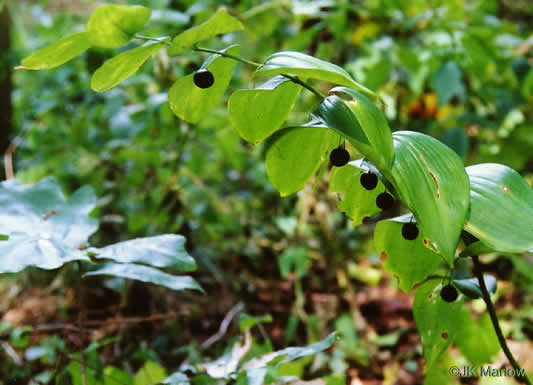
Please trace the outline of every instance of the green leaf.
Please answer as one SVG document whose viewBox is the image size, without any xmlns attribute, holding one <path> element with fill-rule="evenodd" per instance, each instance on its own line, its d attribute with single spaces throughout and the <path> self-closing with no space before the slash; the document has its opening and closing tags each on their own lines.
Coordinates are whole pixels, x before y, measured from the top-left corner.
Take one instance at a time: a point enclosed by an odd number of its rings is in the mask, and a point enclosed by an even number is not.
<svg viewBox="0 0 533 385">
<path fill-rule="evenodd" d="M 407 131 L 400 131 L 393 134 L 395 150 L 395 158 L 392 170 L 392 182 L 399 197 L 415 216 L 424 240 L 425 246 L 442 255 L 452 266 L 456 249 L 466 217 L 469 204 L 469 181 L 464 169 L 462 161 L 456 153 L 444 144 L 433 138 L 420 133 Z"/>
<path fill-rule="evenodd" d="M 267 174 L 270 181 L 275 188 L 279 191 L 282 196 L 286 196 L 296 192 L 302 189 L 307 181 L 314 175 L 329 152 L 333 148 L 338 144 L 338 136 L 323 126 L 301 126 L 285 128 L 278 131 L 268 139 L 265 159 Z"/>
<path fill-rule="evenodd" d="M 95 46 L 109 48 L 116 48 L 126 44 L 133 38 L 136 33 L 142 30 L 149 19 L 151 14 L 151 9 L 142 6 L 110 5 L 101 5 L 94 10 L 89 19 L 87 27 L 90 42 Z"/>
<path fill-rule="evenodd" d="M 463 303 L 461 294 L 456 301 L 449 303 L 441 299 L 440 294 L 443 285 L 439 279 L 432 279 L 420 285 L 416 292 L 413 307 L 413 314 L 416 325 L 421 338 L 423 349 L 423 353 L 426 360 L 426 364 L 424 370 L 425 373 L 434 365 L 455 339 L 461 324 L 461 307 Z"/>
<path fill-rule="evenodd" d="M 214 83 L 211 87 L 203 89 L 196 86 L 193 80 L 194 74 L 188 75 L 177 80 L 170 89 L 168 98 L 171 110 L 180 118 L 190 123 L 196 123 L 209 111 L 219 103 L 231 79 L 232 74 L 236 64 L 235 60 L 223 57 L 219 55 L 210 55 L 200 68 L 209 70 L 214 76 Z M 233 55 L 238 55 L 239 51 L 239 46 L 232 46 L 227 48 L 223 51 Z"/>
<path fill-rule="evenodd" d="M 0 249 L 3 257 L 0 266 L 0 272 L 14 272 L 19 271 L 30 265 L 45 269 L 55 269 L 72 260 L 87 259 L 85 255 L 78 250 L 79 246 L 85 244 L 88 238 L 98 228 L 97 219 L 87 217 L 95 207 L 97 198 L 90 186 L 81 187 L 66 200 L 54 178 L 46 178 L 31 186 L 23 185 L 13 180 L 2 182 L 0 186 L 0 205 L 4 208 L 0 214 L 0 233 L 9 235 L 9 240 L 0 242 Z"/>
<path fill-rule="evenodd" d="M 226 9 L 220 8 L 212 17 L 205 22 L 199 25 L 185 31 L 175 37 L 171 45 L 168 49 L 168 54 L 171 56 L 175 56 L 185 52 L 196 43 L 211 37 L 244 29 L 243 25 L 240 21 L 229 14 Z"/>
<path fill-rule="evenodd" d="M 187 376 L 183 373 L 178 371 L 179 372 L 175 372 L 161 382 L 161 384 L 168 385 L 189 385 L 189 380 Z"/>
<path fill-rule="evenodd" d="M 462 75 L 459 66 L 453 61 L 449 61 L 442 65 L 432 78 L 432 86 L 437 95 L 439 106 L 442 106 L 447 103 L 453 96 L 464 97 L 465 90 L 461 79 Z"/>
<path fill-rule="evenodd" d="M 329 177 L 329 186 L 331 192 L 343 194 L 342 198 L 338 203 L 338 207 L 340 211 L 345 213 L 351 219 L 354 226 L 360 225 L 365 218 L 373 216 L 382 210 L 376 206 L 376 199 L 379 194 L 385 191 L 383 184 L 379 179 L 376 187 L 372 190 L 367 190 L 362 186 L 360 181 L 361 175 L 368 170 L 363 159 L 353 161 L 342 167 L 333 167 L 330 172 Z"/>
<path fill-rule="evenodd" d="M 323 100 L 317 109 L 316 114 L 326 125 L 345 137 L 372 163 L 383 172 L 389 170 L 392 165 L 394 157 L 393 142 L 391 131 L 384 115 L 366 96 L 356 90 L 344 87 L 337 87 L 329 91 L 332 95 Z"/>
<path fill-rule="evenodd" d="M 262 66 L 257 69 L 256 74 L 266 76 L 285 74 L 298 76 L 325 81 L 339 85 L 354 88 L 370 95 L 375 95 L 375 93 L 354 80 L 344 69 L 334 64 L 299 52 L 291 51 L 283 51 L 275 53 L 267 58 Z"/>
<path fill-rule="evenodd" d="M 88 251 L 95 254 L 97 258 L 110 259 L 120 263 L 141 263 L 161 268 L 163 267 L 176 269 L 182 271 L 193 271 L 197 268 L 194 259 L 185 251 L 185 244 L 186 240 L 184 236 L 173 234 L 165 234 L 156 236 L 134 239 L 113 244 L 99 249 L 91 247 Z"/>
<path fill-rule="evenodd" d="M 122 53 L 105 62 L 103 65 L 98 68 L 91 78 L 91 87 L 94 91 L 103 92 L 112 88 L 127 78 L 135 74 L 140 67 L 152 56 L 156 54 L 164 45 L 163 43 L 150 42 L 145 45 Z"/>
<path fill-rule="evenodd" d="M 398 278 L 400 289 L 408 293 L 415 284 L 424 280 L 431 274 L 435 272 L 443 261 L 441 257 L 424 246 L 421 234 L 414 240 L 406 240 L 402 235 L 402 228 L 405 223 L 409 223 L 412 219 L 412 215 L 408 214 L 400 217 L 380 221 L 375 228 L 374 239 L 376 250 L 381 258 L 382 264 L 385 270 Z"/>
<path fill-rule="evenodd" d="M 88 39 L 88 32 L 80 32 L 65 37 L 41 49 L 22 60 L 22 65 L 15 68 L 18 69 L 37 70 L 55 68 L 67 62 L 88 49 L 91 45 Z"/>
<path fill-rule="evenodd" d="M 279 257 L 279 265 L 282 278 L 287 278 L 290 272 L 294 272 L 297 279 L 304 277 L 307 273 L 309 265 L 309 254 L 307 249 L 302 247 L 293 247 L 291 248 L 287 248 Z"/>
<path fill-rule="evenodd" d="M 506 252 L 524 252 L 533 248 L 533 191 L 522 177 L 515 170 L 500 164 L 480 164 L 465 168 L 470 180 L 471 189 L 470 196 L 470 208 L 465 225 L 466 230 L 488 246 L 496 250 Z"/>
<path fill-rule="evenodd" d="M 119 384 L 124 385 L 128 385 L 133 384 L 133 377 L 128 373 L 122 370 L 112 366 L 106 366 L 104 370 L 104 385 L 117 385 Z"/>
<path fill-rule="evenodd" d="M 485 314 L 478 320 L 474 320 L 470 312 L 467 307 L 462 307 L 461 312 L 461 319 L 456 338 L 455 343 L 461 352 L 466 358 L 470 364 L 476 366 L 494 362 L 500 350 L 500 346 L 495 332 L 491 322 L 489 314 Z"/>
<path fill-rule="evenodd" d="M 479 283 L 478 279 L 474 277 L 475 278 L 461 279 L 453 279 L 454 285 L 464 294 L 470 298 L 475 299 L 483 297 L 481 289 Z M 497 284 L 496 278 L 488 274 L 484 274 L 483 277 L 488 291 L 492 295 L 496 292 Z"/>
<path fill-rule="evenodd" d="M 232 123 L 239 133 L 241 137 L 251 143 L 257 144 L 265 139 L 280 128 L 283 123 L 292 109 L 300 93 L 301 87 L 286 78 L 282 76 L 277 76 L 256 88 L 247 90 L 239 90 L 233 93 L 229 99 L 228 104 L 228 109 Z"/>
<path fill-rule="evenodd" d="M 141 265 L 133 264 L 106 263 L 98 266 L 96 270 L 91 271 L 84 274 L 84 277 L 91 276 L 97 276 L 102 275 L 126 278 L 166 287 L 170 289 L 179 291 L 189 289 L 203 291 L 199 284 L 190 276 L 177 276 L 165 273 L 161 271 L 151 267 Z"/>
<path fill-rule="evenodd" d="M 486 254 L 490 253 L 495 252 L 495 250 L 487 246 L 483 243 L 479 241 L 476 241 L 461 251 L 460 256 L 463 257 L 471 256 L 476 255 Z"/>
<path fill-rule="evenodd" d="M 158 364 L 152 361 L 146 361 L 144 365 L 139 370 L 135 375 L 134 380 L 134 385 L 155 385 L 167 378 L 167 374 L 165 368 Z"/>
</svg>

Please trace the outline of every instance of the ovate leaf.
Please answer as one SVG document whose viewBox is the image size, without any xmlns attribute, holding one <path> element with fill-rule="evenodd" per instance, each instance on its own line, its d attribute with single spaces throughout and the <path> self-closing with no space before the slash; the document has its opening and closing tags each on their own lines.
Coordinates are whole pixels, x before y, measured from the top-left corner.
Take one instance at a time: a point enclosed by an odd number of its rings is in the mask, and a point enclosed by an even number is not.
<svg viewBox="0 0 533 385">
<path fill-rule="evenodd" d="M 490 318 L 489 314 L 485 314 L 478 320 L 474 320 L 470 312 L 467 307 L 463 306 L 461 310 L 461 318 L 455 343 L 461 352 L 467 359 L 471 365 L 479 365 L 494 362 L 500 349 L 499 343 L 492 324 Z"/>
<path fill-rule="evenodd" d="M 384 114 L 364 95 L 356 90 L 344 87 L 337 87 L 330 91 L 331 95 L 322 101 L 317 110 L 316 114 L 324 121 L 325 125 L 333 129 L 345 137 L 372 163 L 383 172 L 388 171 L 392 165 L 394 156 L 392 135 Z"/>
<path fill-rule="evenodd" d="M 283 76 L 277 76 L 256 88 L 248 90 L 239 90 L 233 93 L 230 98 L 228 104 L 228 109 L 233 126 L 237 129 L 241 137 L 251 143 L 257 144 L 279 129 L 292 109 L 302 88 Z"/>
<path fill-rule="evenodd" d="M 533 191 L 522 177 L 514 170 L 504 165 L 498 164 L 480 164 L 465 168 L 470 180 L 471 189 L 470 198 L 471 203 L 465 226 L 466 230 L 475 236 L 486 245 L 496 250 L 506 252 L 524 252 L 533 248 Z"/>
<path fill-rule="evenodd" d="M 107 61 L 100 67 L 96 71 L 92 76 L 91 81 L 91 87 L 94 91 L 103 92 L 112 88 L 127 78 L 135 74 L 140 67 L 152 56 L 156 54 L 165 44 L 151 42 L 141 47 L 129 50 L 118 55 Z"/>
<path fill-rule="evenodd" d="M 394 218 L 380 221 L 377 225 L 374 234 L 374 239 L 376 250 L 381 258 L 382 264 L 385 270 L 398 278 L 400 289 L 408 293 L 415 284 L 424 280 L 431 274 L 435 272 L 443 261 L 439 255 L 433 252 L 424 245 L 420 232 L 415 240 L 406 240 L 402 235 L 402 228 L 404 224 L 409 222 L 416 223 L 410 213 L 401 217 Z"/>
<path fill-rule="evenodd" d="M 475 299 L 483 297 L 480 285 L 478 279 L 474 277 L 475 278 L 453 279 L 454 285 L 464 294 L 470 298 Z M 495 293 L 497 286 L 497 282 L 496 278 L 491 275 L 485 274 L 483 276 L 487 289 L 491 295 Z"/>
<path fill-rule="evenodd" d="M 343 194 L 338 204 L 339 210 L 345 213 L 351 219 L 354 226 L 361 224 L 364 218 L 377 214 L 382 210 L 376 206 L 376 197 L 386 189 L 380 179 L 373 190 L 366 190 L 361 184 L 360 179 L 362 174 L 369 170 L 364 167 L 364 163 L 361 159 L 349 163 L 342 167 L 332 167 L 329 177 L 329 185 L 331 192 Z"/>
<path fill-rule="evenodd" d="M 236 64 L 235 60 L 223 57 L 219 55 L 211 55 L 206 60 L 201 67 L 209 70 L 214 75 L 214 83 L 211 87 L 203 89 L 196 86 L 193 80 L 194 74 L 188 75 L 177 80 L 169 91 L 169 103 L 172 110 L 178 117 L 190 123 L 196 123 L 221 100 L 231 79 L 232 74 Z M 238 55 L 239 51 L 239 46 L 232 46 L 222 51 L 234 55 Z"/>
<path fill-rule="evenodd" d="M 439 105 L 441 106 L 447 103 L 453 96 L 462 97 L 465 91 L 461 77 L 462 77 L 461 71 L 458 65 L 453 61 L 449 61 L 441 66 L 437 72 L 434 75 L 432 79 L 432 87 L 436 90 Z"/>
<path fill-rule="evenodd" d="M 334 64 L 299 52 L 291 51 L 283 51 L 275 53 L 267 58 L 265 62 L 255 73 L 259 75 L 266 76 L 285 74 L 298 76 L 325 81 L 339 85 L 350 87 L 371 95 L 375 95 L 375 93 L 354 80 L 344 69 Z"/>
<path fill-rule="evenodd" d="M 338 136 L 324 126 L 301 126 L 287 128 L 280 130 L 270 137 L 267 144 L 266 157 L 266 164 L 267 174 L 271 183 L 280 193 L 283 196 L 289 195 L 302 189 L 307 181 L 316 173 L 321 163 L 325 158 L 331 149 L 335 147 L 338 143 Z"/>
<path fill-rule="evenodd" d="M 139 370 L 135 375 L 133 385 L 154 385 L 159 383 L 168 377 L 165 368 L 155 362 L 151 361 L 146 361 L 144 365 Z"/>
<path fill-rule="evenodd" d="M 41 49 L 22 60 L 22 65 L 15 68 L 20 69 L 37 70 L 53 68 L 62 65 L 83 52 L 88 49 L 91 45 L 89 41 L 87 32 L 80 32 L 65 37 Z"/>
<path fill-rule="evenodd" d="M 168 50 L 168 54 L 171 56 L 175 56 L 185 52 L 196 43 L 198 42 L 217 35 L 241 30 L 245 29 L 243 25 L 240 21 L 229 14 L 226 9 L 220 8 L 212 17 L 205 22 L 199 25 L 189 29 L 176 36 Z"/>
<path fill-rule="evenodd" d="M 151 237 L 139 238 L 114 244 L 98 249 L 94 247 L 88 250 L 98 258 L 109 259 L 122 263 L 142 263 L 157 267 L 163 267 L 172 268 L 183 271 L 192 271 L 196 269 L 196 264 L 194 260 L 185 250 L 185 237 L 174 234 L 165 234 Z"/>
<path fill-rule="evenodd" d="M 459 239 L 466 218 L 470 195 L 469 190 L 469 182 L 462 161 L 454 151 L 434 138 L 416 132 L 400 131 L 393 134 L 395 150 L 395 158 L 392 169 L 392 182 L 400 198 L 414 214 L 425 244 L 436 252 L 444 256 L 451 266 Z"/>
<path fill-rule="evenodd" d="M 462 298 L 461 294 L 456 301 L 449 303 L 440 298 L 440 291 L 443 286 L 440 279 L 432 279 L 420 285 L 416 292 L 413 307 L 413 316 L 422 341 L 423 353 L 426 360 L 424 371 L 428 371 L 437 361 L 455 339 L 462 320 L 461 314 Z"/>
<path fill-rule="evenodd" d="M 150 17 L 151 9 L 141 6 L 114 5 L 110 4 L 108 5 L 101 5 L 94 10 L 89 19 L 87 27 L 90 42 L 96 46 L 108 48 L 115 48 L 124 45 L 130 41 L 136 33 L 142 30 Z"/>
<path fill-rule="evenodd" d="M 84 277 L 102 275 L 126 278 L 166 287 L 170 289 L 178 291 L 188 289 L 203 291 L 199 284 L 190 276 L 177 276 L 165 273 L 157 269 L 150 267 L 141 265 L 133 264 L 105 263 L 100 265 L 97 269 L 84 274 Z"/>
</svg>

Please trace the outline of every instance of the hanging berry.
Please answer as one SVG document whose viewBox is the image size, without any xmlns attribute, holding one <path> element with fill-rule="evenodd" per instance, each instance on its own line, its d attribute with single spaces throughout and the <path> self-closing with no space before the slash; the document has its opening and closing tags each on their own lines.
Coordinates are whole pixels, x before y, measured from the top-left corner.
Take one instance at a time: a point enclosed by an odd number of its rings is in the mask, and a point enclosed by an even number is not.
<svg viewBox="0 0 533 385">
<path fill-rule="evenodd" d="M 337 167 L 341 167 L 345 165 L 349 162 L 350 158 L 349 152 L 345 149 L 341 147 L 339 147 L 335 149 L 330 153 L 330 161 L 333 166 Z"/>
<path fill-rule="evenodd" d="M 440 295 L 443 300 L 447 302 L 453 302 L 457 299 L 458 295 L 458 293 L 456 289 L 450 283 L 442 288 Z"/>
<path fill-rule="evenodd" d="M 409 240 L 414 240 L 418 237 L 419 231 L 416 224 L 414 223 L 405 223 L 402 227 L 402 235 L 404 239 Z"/>
<path fill-rule="evenodd" d="M 389 194 L 385 192 L 379 194 L 376 199 L 376 204 L 380 209 L 385 210 L 390 209 L 393 205 L 394 201 L 393 197 Z"/>
<path fill-rule="evenodd" d="M 363 173 L 360 178 L 360 182 L 363 187 L 367 190 L 372 190 L 377 187 L 378 179 L 377 175 L 369 171 L 370 172 Z"/>
<path fill-rule="evenodd" d="M 199 69 L 199 70 L 195 72 L 193 79 L 195 85 L 201 89 L 205 89 L 211 87 L 214 83 L 214 77 L 212 73 L 208 70 L 206 69 Z"/>
</svg>

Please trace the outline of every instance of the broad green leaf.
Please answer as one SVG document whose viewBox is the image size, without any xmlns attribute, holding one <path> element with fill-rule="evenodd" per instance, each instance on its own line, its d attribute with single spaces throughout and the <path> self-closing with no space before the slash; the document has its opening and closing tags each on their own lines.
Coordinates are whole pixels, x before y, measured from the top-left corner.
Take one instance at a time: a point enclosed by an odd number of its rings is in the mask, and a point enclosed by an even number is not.
<svg viewBox="0 0 533 385">
<path fill-rule="evenodd" d="M 463 306 L 461 310 L 461 319 L 457 333 L 455 343 L 461 352 L 466 358 L 471 365 L 480 365 L 493 362 L 497 357 L 500 347 L 498 340 L 491 322 L 489 314 L 485 314 L 478 320 L 474 320 L 470 312 L 467 307 Z"/>
<path fill-rule="evenodd" d="M 374 239 L 376 250 L 381 258 L 382 264 L 385 270 L 399 279 L 399 286 L 402 291 L 409 292 L 415 284 L 421 282 L 431 274 L 435 272 L 443 261 L 440 256 L 424 246 L 421 234 L 414 240 L 406 240 L 402 235 L 402 228 L 405 223 L 409 223 L 413 217 L 409 214 L 399 217 L 380 221 L 375 228 Z"/>
<path fill-rule="evenodd" d="M 305 184 L 317 171 L 321 163 L 326 157 L 330 150 L 338 144 L 338 136 L 324 126 L 301 126 L 285 128 L 278 131 L 268 139 L 265 159 L 267 174 L 270 181 L 283 197 L 301 190 Z"/>
<path fill-rule="evenodd" d="M 479 283 L 478 279 L 474 277 L 474 278 L 457 279 L 453 279 L 453 283 L 460 291 L 468 297 L 473 299 L 482 298 L 482 292 Z M 497 282 L 496 278 L 488 274 L 484 274 L 483 276 L 487 289 L 491 295 L 495 293 L 497 286 Z"/>
<path fill-rule="evenodd" d="M 155 385 L 167 378 L 167 374 L 165 368 L 155 362 L 151 361 L 146 361 L 145 363 L 134 376 L 134 385 Z"/>
<path fill-rule="evenodd" d="M 463 302 L 461 293 L 456 301 L 449 303 L 441 299 L 440 294 L 443 285 L 440 279 L 433 279 L 427 281 L 420 285 L 416 291 L 413 307 L 413 315 L 421 340 L 423 348 L 423 353 L 426 360 L 426 364 L 424 370 L 426 372 L 438 361 L 441 356 L 455 339 L 461 322 L 461 309 Z"/>
<path fill-rule="evenodd" d="M 490 253 L 495 252 L 495 250 L 487 246 L 483 243 L 480 241 L 476 241 L 468 246 L 463 250 L 461 251 L 460 256 L 463 257 L 471 256 L 476 255 L 478 256 L 482 254 L 486 254 Z"/>
<path fill-rule="evenodd" d="M 104 370 L 104 385 L 129 385 L 133 384 L 133 377 L 128 373 L 122 370 L 112 366 L 106 366 Z"/>
<path fill-rule="evenodd" d="M 157 269 L 151 267 L 134 264 L 106 263 L 98 266 L 96 270 L 91 271 L 84 274 L 84 277 L 91 276 L 97 276 L 101 275 L 118 277 L 131 279 L 166 287 L 170 289 L 179 291 L 189 289 L 203 291 L 199 284 L 190 276 L 177 276 L 165 273 Z"/>
<path fill-rule="evenodd" d="M 194 74 L 188 75 L 177 80 L 169 90 L 169 103 L 172 110 L 179 118 L 191 123 L 196 123 L 209 111 L 219 103 L 231 79 L 232 74 L 236 64 L 235 60 L 223 57 L 219 55 L 210 55 L 200 68 L 209 70 L 214 76 L 214 83 L 211 87 L 204 89 L 200 88 L 195 85 L 193 80 Z M 232 46 L 227 48 L 223 51 L 233 55 L 238 55 L 239 51 L 239 46 Z"/>
<path fill-rule="evenodd" d="M 279 266 L 281 275 L 284 279 L 288 277 L 289 273 L 293 272 L 297 278 L 301 278 L 306 275 L 309 267 L 309 254 L 307 249 L 302 247 L 292 247 L 286 249 L 279 257 Z"/>
<path fill-rule="evenodd" d="M 151 9 L 142 6 L 132 5 L 132 6 L 108 4 L 97 7 L 90 16 L 87 26 L 90 42 L 95 46 L 109 48 L 116 48 L 126 44 L 133 38 L 136 33 L 142 30 L 149 19 L 151 14 Z"/>
<path fill-rule="evenodd" d="M 370 191 L 365 189 L 361 184 L 360 179 L 362 174 L 368 171 L 364 166 L 364 160 L 359 160 L 350 162 L 346 165 L 342 167 L 333 167 L 330 172 L 329 179 L 329 186 L 331 192 L 342 194 L 342 198 L 338 203 L 338 207 L 340 211 L 345 213 L 351 219 L 354 226 L 360 225 L 365 218 L 373 216 L 382 210 L 376 206 L 376 199 L 379 194 L 385 191 L 385 187 L 379 178 L 376 188 Z"/>
<path fill-rule="evenodd" d="M 173 268 L 182 271 L 193 271 L 197 268 L 194 259 L 185 251 L 185 237 L 174 234 L 166 234 L 150 237 L 134 239 L 113 244 L 99 249 L 91 247 L 88 251 L 95 254 L 96 258 L 109 259 L 122 263 L 141 263 L 157 267 Z"/>
<path fill-rule="evenodd" d="M 285 74 L 298 76 L 325 81 L 339 85 L 354 88 L 370 95 L 375 95 L 375 93 L 354 80 L 344 69 L 334 64 L 299 52 L 291 51 L 283 51 L 275 53 L 267 58 L 264 63 L 256 72 L 257 75 L 268 76 Z"/>
<path fill-rule="evenodd" d="M 390 128 L 383 113 L 364 95 L 356 90 L 344 87 L 335 87 L 330 92 L 330 96 L 323 100 L 317 109 L 316 114 L 326 125 L 345 137 L 372 163 L 381 171 L 386 173 L 392 165 L 394 157 L 393 142 Z"/>
<path fill-rule="evenodd" d="M 440 357 L 438 361 L 430 368 L 425 373 L 423 385 L 456 385 L 460 384 L 457 380 L 458 377 L 454 377 L 450 375 L 450 368 L 455 367 L 459 364 L 456 359 L 452 358 L 448 351 L 445 351 Z"/>
<path fill-rule="evenodd" d="M 533 191 L 522 177 L 515 170 L 500 164 L 480 164 L 465 168 L 470 180 L 471 189 L 470 196 L 470 208 L 465 225 L 466 230 L 488 246 L 496 250 L 506 252 L 524 252 L 533 248 Z"/>
<path fill-rule="evenodd" d="M 242 138 L 251 143 L 256 144 L 262 141 L 279 129 L 292 109 L 300 93 L 301 87 L 283 76 L 278 76 L 271 79 L 265 83 L 254 89 L 242 90 L 235 91 L 228 100 L 228 110 L 233 125 L 237 130 Z"/>
<path fill-rule="evenodd" d="M 470 198 L 469 183 L 462 161 L 456 153 L 444 144 L 433 138 L 420 133 L 407 131 L 400 131 L 393 134 L 395 150 L 395 158 L 392 169 L 392 182 L 399 197 L 415 216 L 425 245 L 443 256 L 449 264 L 453 264 L 454 256 L 467 213 Z"/>
<path fill-rule="evenodd" d="M 112 88 L 127 78 L 135 74 L 140 67 L 152 56 L 156 54 L 164 45 L 163 43 L 150 42 L 145 45 L 122 53 L 105 62 L 102 66 L 98 68 L 91 78 L 91 87 L 94 91 L 103 92 Z"/>
<path fill-rule="evenodd" d="M 3 257 L 0 266 L 0 272 L 14 272 L 19 271 L 31 265 L 46 269 L 55 269 L 72 260 L 88 259 L 85 255 L 79 251 L 80 246 L 86 243 L 90 235 L 95 232 L 98 226 L 96 219 L 87 217 L 94 208 L 97 199 L 91 187 L 85 186 L 79 189 L 66 200 L 54 178 L 46 178 L 31 186 L 23 185 L 13 180 L 2 182 L 0 186 L 0 204 L 4 208 L 0 214 L 0 233 L 8 235 L 10 239 L 0 242 L 0 249 Z"/>
<path fill-rule="evenodd" d="M 168 50 L 168 54 L 171 56 L 175 56 L 184 53 L 196 43 L 211 37 L 244 29 L 243 25 L 240 21 L 229 14 L 226 9 L 220 8 L 212 17 L 205 22 L 199 25 L 189 29 L 176 36 Z"/>
<path fill-rule="evenodd" d="M 27 57 L 22 60 L 22 65 L 15 68 L 17 69 L 38 70 L 58 67 L 72 59 L 88 49 L 92 45 L 89 41 L 87 32 L 80 32 L 62 38 Z"/>
<path fill-rule="evenodd" d="M 461 71 L 458 65 L 453 61 L 449 61 L 441 66 L 439 70 L 434 75 L 432 79 L 432 86 L 437 95 L 439 106 L 442 106 L 447 103 L 454 96 L 463 97 L 465 91 L 461 77 L 462 77 Z"/>
</svg>

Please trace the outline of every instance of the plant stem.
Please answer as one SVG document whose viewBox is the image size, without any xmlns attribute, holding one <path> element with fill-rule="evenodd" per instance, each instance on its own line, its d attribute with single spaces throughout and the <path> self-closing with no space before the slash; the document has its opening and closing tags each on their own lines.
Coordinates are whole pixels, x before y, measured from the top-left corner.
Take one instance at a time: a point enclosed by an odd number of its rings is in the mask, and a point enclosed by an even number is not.
<svg viewBox="0 0 533 385">
<path fill-rule="evenodd" d="M 515 371 L 519 374 L 522 370 L 519 364 L 514 357 L 508 346 L 504 337 L 498 321 L 494 306 L 492 302 L 484 280 L 478 256 L 473 255 L 472 258 L 474 266 L 474 273 L 478 280 L 483 296 L 484 302 L 485 302 L 495 331 L 501 347 L 504 353 Z M 531 385 L 531 383 L 526 374 L 523 376 L 518 375 L 518 378 L 526 384 Z"/>
<path fill-rule="evenodd" d="M 232 59 L 258 68 L 262 66 L 262 64 L 251 61 L 237 56 L 220 51 L 195 46 L 193 50 L 199 52 L 206 52 L 221 55 L 219 56 L 227 57 Z M 283 74 L 281 75 L 289 79 L 293 82 L 305 88 L 323 100 L 326 97 L 322 93 L 314 88 L 310 85 L 296 77 L 291 75 Z"/>
</svg>

